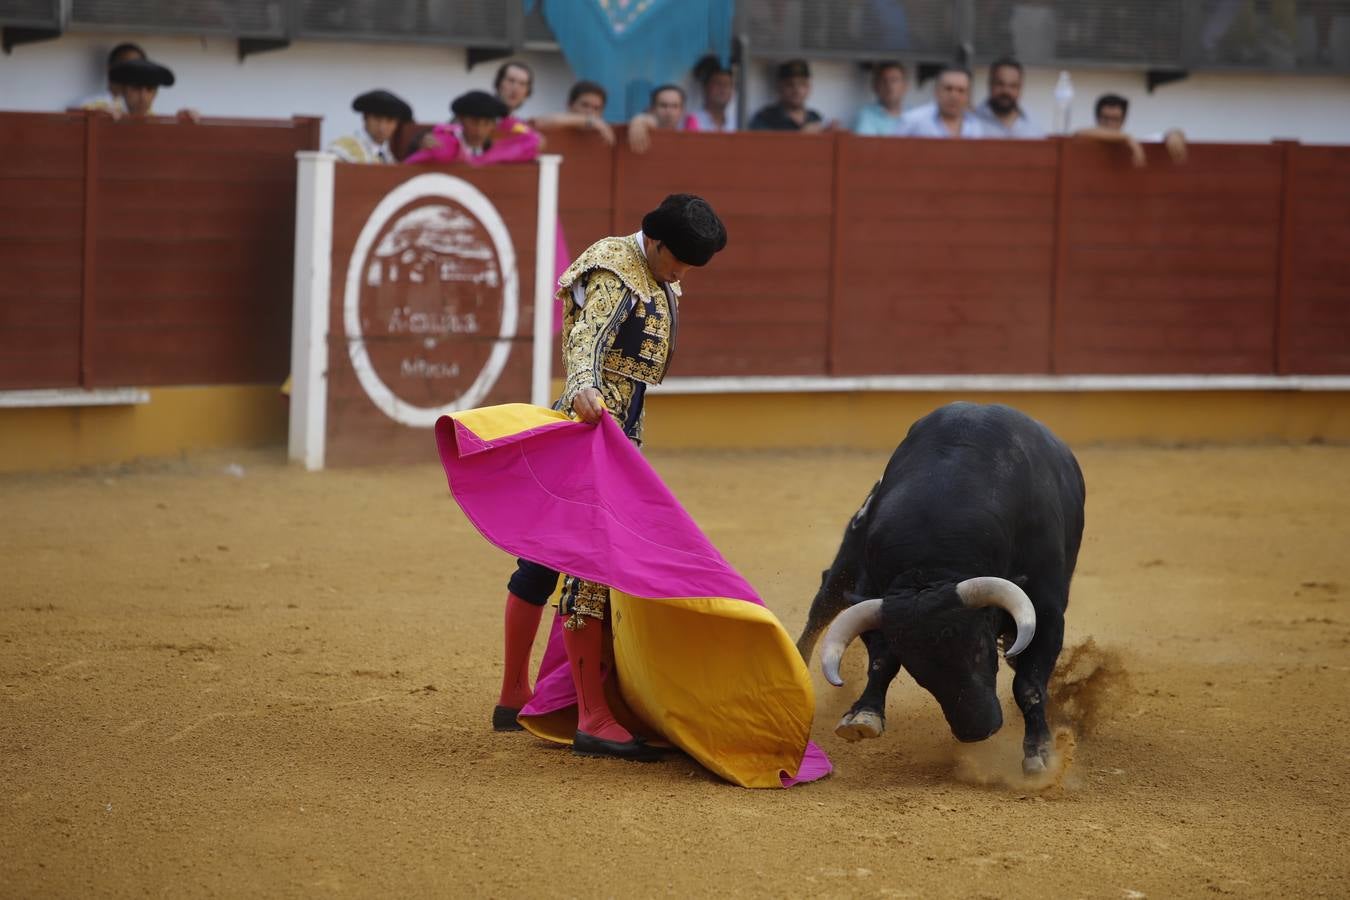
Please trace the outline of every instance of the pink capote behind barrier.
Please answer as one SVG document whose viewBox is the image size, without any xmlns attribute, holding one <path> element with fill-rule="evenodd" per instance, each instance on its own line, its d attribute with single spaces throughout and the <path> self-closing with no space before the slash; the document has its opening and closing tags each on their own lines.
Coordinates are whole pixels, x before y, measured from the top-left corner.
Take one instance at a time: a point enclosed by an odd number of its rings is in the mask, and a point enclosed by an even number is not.
<svg viewBox="0 0 1350 900">
<path fill-rule="evenodd" d="M 610 416 L 605 416 L 598 427 L 565 420 L 486 442 L 451 417 L 441 417 L 435 428 L 438 449 L 453 495 L 471 522 L 490 542 L 509 553 L 640 598 L 721 597 L 764 606 L 750 584 L 722 557 Z M 576 699 L 561 642 L 560 621 L 556 617 L 537 681 L 535 698 L 521 715 L 543 715 L 575 704 Z M 808 743 L 798 776 L 782 779 L 785 786 L 817 779 L 832 771 L 828 757 L 813 743 Z"/>
</svg>

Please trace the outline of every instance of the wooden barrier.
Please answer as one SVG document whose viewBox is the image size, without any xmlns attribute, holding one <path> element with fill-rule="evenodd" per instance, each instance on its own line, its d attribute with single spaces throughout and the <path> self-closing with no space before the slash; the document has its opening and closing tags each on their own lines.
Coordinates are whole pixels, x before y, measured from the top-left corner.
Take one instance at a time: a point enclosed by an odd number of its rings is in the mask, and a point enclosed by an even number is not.
<svg viewBox="0 0 1350 900">
<path fill-rule="evenodd" d="M 537 385 L 534 343 L 539 286 L 548 299 L 553 266 L 557 161 L 490 167 L 394 167 L 339 164 L 331 154 L 306 154 L 300 164 L 300 215 L 296 246 L 311 256 L 297 265 L 297 271 L 312 269 L 307 279 L 297 278 L 290 455 L 309 467 L 426 460 L 432 452 L 431 427 L 439 416 L 457 409 L 531 399 L 532 393 L 548 393 L 547 373 Z M 537 262 L 548 272 L 537 278 Z"/>
<path fill-rule="evenodd" d="M 193 125 L 166 119 L 115 122 L 103 115 L 0 113 L 0 261 L 8 273 L 0 292 L 0 389 L 281 382 L 288 368 L 296 151 L 318 147 L 318 119 L 285 121 L 208 119 Z"/>
<path fill-rule="evenodd" d="M 1284 180 L 1279 307 L 1278 371 L 1282 374 L 1313 374 L 1350 371 L 1350 147 L 1308 147 L 1284 143 Z"/>
<path fill-rule="evenodd" d="M 550 147 L 564 154 L 561 178 L 562 211 L 573 255 L 599 235 L 601 199 L 611 197 L 610 233 L 629 233 L 666 192 L 687 191 L 706 196 L 728 223 L 730 246 L 706 269 L 687 278 L 687 301 L 672 376 L 993 374 L 1062 375 L 1305 375 L 1350 373 L 1350 148 L 1296 145 L 1193 145 L 1186 163 L 1174 164 L 1158 146 L 1148 147 L 1148 166 L 1134 169 L 1123 147 L 1082 140 L 964 142 L 751 133 L 716 135 L 658 133 L 647 154 L 634 154 L 620 137 L 608 169 L 598 137 L 565 133 L 549 134 Z"/>
<path fill-rule="evenodd" d="M 943 374 L 1115 375 L 1134 374 L 1329 375 L 1350 373 L 1350 148 L 1296 145 L 1194 145 L 1188 163 L 1175 165 L 1153 146 L 1145 169 L 1132 169 L 1124 149 L 1081 140 L 956 142 L 752 133 L 720 135 L 658 133 L 646 155 L 630 151 L 621 130 L 613 149 L 592 133 L 550 131 L 545 151 L 561 154 L 559 214 L 573 256 L 600 236 L 637 231 L 641 216 L 671 190 L 705 194 L 728 222 L 731 243 L 709 268 L 691 272 L 672 376 L 845 376 Z M 295 188 L 294 151 L 318 146 L 317 122 L 118 123 L 84 114 L 0 114 L 0 356 L 0 389 L 281 381 L 287 368 Z M 484 189 L 509 191 L 483 170 Z"/>
<path fill-rule="evenodd" d="M 81 384 L 81 337 L 86 189 L 87 120 L 84 115 L 7 113 L 0 117 L 0 266 L 5 274 L 0 280 L 0 388 L 52 388 Z"/>
</svg>

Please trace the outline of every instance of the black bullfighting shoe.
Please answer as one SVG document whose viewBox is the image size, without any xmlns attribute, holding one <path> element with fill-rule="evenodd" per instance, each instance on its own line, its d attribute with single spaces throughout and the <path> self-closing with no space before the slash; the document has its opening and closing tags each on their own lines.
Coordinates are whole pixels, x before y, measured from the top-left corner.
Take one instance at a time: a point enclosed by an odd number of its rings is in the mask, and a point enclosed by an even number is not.
<svg viewBox="0 0 1350 900">
<path fill-rule="evenodd" d="M 502 732 L 523 731 L 523 726 L 516 721 L 521 709 L 497 705 L 494 709 L 492 717 L 492 726 L 494 731 Z"/>
<path fill-rule="evenodd" d="M 639 737 L 627 742 L 611 741 L 596 737 L 578 730 L 574 736 L 573 754 L 592 757 L 610 757 L 632 761 L 651 762 L 661 760 L 664 750 L 648 745 Z"/>
</svg>

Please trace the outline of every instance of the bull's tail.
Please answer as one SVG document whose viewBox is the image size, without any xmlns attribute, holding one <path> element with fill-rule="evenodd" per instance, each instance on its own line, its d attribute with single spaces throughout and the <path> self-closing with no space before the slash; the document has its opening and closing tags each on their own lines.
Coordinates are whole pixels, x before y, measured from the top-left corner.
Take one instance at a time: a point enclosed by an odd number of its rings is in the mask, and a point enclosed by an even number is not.
<svg viewBox="0 0 1350 900">
<path fill-rule="evenodd" d="M 821 633 L 843 609 L 850 605 L 849 595 L 858 589 L 860 582 L 867 519 L 873 498 L 879 486 L 879 481 L 871 490 L 847 525 L 837 555 L 830 568 L 822 573 L 821 586 L 812 602 L 804 628 L 796 644 L 804 662 L 809 666 L 810 658 Z"/>
<path fill-rule="evenodd" d="M 812 653 L 821 634 L 841 611 L 849 605 L 847 594 L 853 588 L 851 577 L 847 587 L 840 586 L 832 590 L 831 577 L 833 570 L 829 570 L 823 574 L 822 586 L 814 598 L 808 614 L 807 620 L 797 641 L 796 646 L 804 662 L 809 666 Z"/>
</svg>

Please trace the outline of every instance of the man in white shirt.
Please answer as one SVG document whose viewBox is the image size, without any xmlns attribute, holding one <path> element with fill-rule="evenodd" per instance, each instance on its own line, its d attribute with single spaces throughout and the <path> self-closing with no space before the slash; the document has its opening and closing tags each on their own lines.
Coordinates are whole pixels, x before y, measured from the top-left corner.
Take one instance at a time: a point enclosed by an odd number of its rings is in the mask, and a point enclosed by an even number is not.
<svg viewBox="0 0 1350 900">
<path fill-rule="evenodd" d="M 737 130 L 731 103 L 734 96 L 734 76 L 732 71 L 722 65 L 720 59 L 713 54 L 703 58 L 695 68 L 695 75 L 702 87 L 703 107 L 693 114 L 700 132 L 730 133 Z"/>
<path fill-rule="evenodd" d="M 949 66 L 941 71 L 937 77 L 935 92 L 935 101 L 916 108 L 903 116 L 897 134 L 903 137 L 954 138 L 980 138 L 985 136 L 985 130 L 969 106 L 972 77 L 968 69 L 957 66 Z"/>
<path fill-rule="evenodd" d="M 989 72 L 989 92 L 987 100 L 977 108 L 975 112 L 988 137 L 1022 139 L 1032 139 L 1045 137 L 1044 131 L 1029 119 L 1019 105 L 1024 75 L 1022 64 L 1009 57 L 1004 57 L 992 63 Z"/>
</svg>

